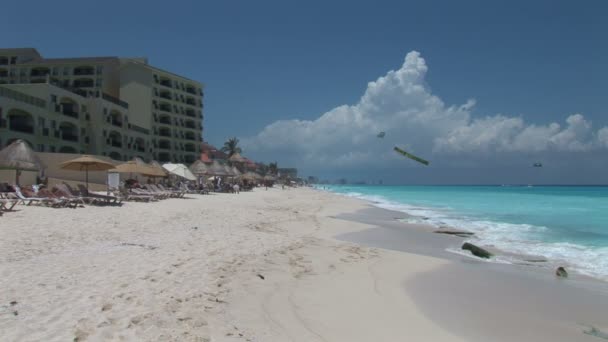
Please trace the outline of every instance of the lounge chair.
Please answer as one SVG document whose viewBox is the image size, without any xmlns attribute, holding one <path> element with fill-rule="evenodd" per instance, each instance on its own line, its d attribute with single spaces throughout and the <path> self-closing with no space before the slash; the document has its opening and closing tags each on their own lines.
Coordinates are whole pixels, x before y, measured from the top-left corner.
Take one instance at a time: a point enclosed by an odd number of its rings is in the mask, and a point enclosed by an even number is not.
<svg viewBox="0 0 608 342">
<path fill-rule="evenodd" d="M 167 194 L 163 194 L 156 192 L 151 192 L 151 191 L 138 188 L 133 188 L 132 187 L 131 192 L 137 194 L 135 195 L 152 196 L 157 200 L 169 198 Z"/>
<path fill-rule="evenodd" d="M 154 185 L 152 184 L 146 184 L 145 187 L 149 192 L 159 194 L 166 196 L 165 198 L 174 197 L 176 196 L 173 192 L 161 190 Z"/>
<path fill-rule="evenodd" d="M 56 184 L 55 187 L 66 197 L 73 200 L 80 202 L 82 205 L 87 204 L 96 204 L 94 205 L 102 204 L 100 200 L 96 198 L 90 197 L 81 196 L 81 195 L 77 193 L 70 187 L 65 183 L 61 184 Z"/>
<path fill-rule="evenodd" d="M 89 192 L 87 188 L 83 185 L 82 184 L 78 184 L 77 186 L 80 192 L 80 195 L 83 196 L 88 197 L 97 198 L 102 201 L 106 201 L 106 204 L 113 205 L 121 205 L 122 203 L 122 199 L 114 196 L 109 196 L 97 194 Z"/>
<path fill-rule="evenodd" d="M 172 194 L 172 197 L 181 198 L 183 198 L 186 192 L 182 190 L 168 189 L 163 186 L 160 184 L 156 185 L 150 185 L 154 188 L 158 189 L 159 191 L 163 191 L 168 192 Z"/>
<path fill-rule="evenodd" d="M 130 193 L 127 189 L 123 188 L 118 191 L 115 191 L 115 196 L 122 198 L 122 200 L 127 201 L 132 201 L 149 202 L 158 200 L 153 196 L 149 195 L 140 195 L 132 193 Z"/>
<path fill-rule="evenodd" d="M 3 211 L 12 211 L 15 206 L 19 201 L 20 200 L 12 199 L 6 199 L 2 198 L 4 199 L 0 199 L 0 215 L 1 215 Z"/>
<path fill-rule="evenodd" d="M 57 208 L 66 205 L 63 201 L 57 199 L 40 197 L 33 197 L 24 195 L 21 190 L 19 186 L 14 186 L 15 192 L 14 193 L 18 200 L 17 202 L 20 202 L 27 206 L 29 206 L 34 203 Z"/>
</svg>

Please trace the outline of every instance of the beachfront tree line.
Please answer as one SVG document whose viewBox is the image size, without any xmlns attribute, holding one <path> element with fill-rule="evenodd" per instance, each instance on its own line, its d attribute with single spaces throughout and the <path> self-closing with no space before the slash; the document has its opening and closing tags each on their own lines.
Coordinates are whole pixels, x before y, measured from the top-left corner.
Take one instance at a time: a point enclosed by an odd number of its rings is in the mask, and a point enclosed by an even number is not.
<svg viewBox="0 0 608 342">
<path fill-rule="evenodd" d="M 233 137 L 226 141 L 221 149 L 221 151 L 228 154 L 228 157 L 232 157 L 235 153 L 242 154 L 242 149 L 238 146 L 239 142 L 239 138 Z M 268 175 L 266 174 L 274 175 L 278 175 L 278 162 L 272 162 L 267 165 L 263 163 L 256 163 L 258 172 L 263 175 Z"/>
</svg>

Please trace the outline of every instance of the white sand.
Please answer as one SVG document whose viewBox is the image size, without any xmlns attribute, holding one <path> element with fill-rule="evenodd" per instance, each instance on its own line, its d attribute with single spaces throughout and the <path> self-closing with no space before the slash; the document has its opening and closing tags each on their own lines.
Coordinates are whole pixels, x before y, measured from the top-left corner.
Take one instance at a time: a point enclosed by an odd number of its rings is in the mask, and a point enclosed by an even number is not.
<svg viewBox="0 0 608 342">
<path fill-rule="evenodd" d="M 360 201 L 345 199 L 307 189 L 259 189 L 249 193 L 202 196 L 190 195 L 191 199 L 172 199 L 154 203 L 128 203 L 121 207 L 89 207 L 72 210 L 19 206 L 20 211 L 0 216 L 0 330 L 3 341 L 134 341 L 393 341 L 401 340 L 460 341 L 424 316 L 409 297 L 403 286 L 408 277 L 440 267 L 447 261 L 429 257 L 365 248 L 331 239 L 336 233 L 363 229 L 367 226 L 331 218 L 339 213 L 355 211 L 365 205 Z"/>
</svg>

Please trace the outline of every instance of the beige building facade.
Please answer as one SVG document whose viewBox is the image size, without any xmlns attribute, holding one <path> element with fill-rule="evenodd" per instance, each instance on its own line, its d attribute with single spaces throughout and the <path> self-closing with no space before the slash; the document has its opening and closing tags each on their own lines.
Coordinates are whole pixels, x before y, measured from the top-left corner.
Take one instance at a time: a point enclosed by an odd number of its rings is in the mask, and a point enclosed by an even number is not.
<svg viewBox="0 0 608 342">
<path fill-rule="evenodd" d="M 18 138 L 28 141 L 35 150 L 41 152 L 82 153 L 104 155 L 116 160 L 128 160 L 138 156 L 146 160 L 191 163 L 200 156 L 203 130 L 203 84 L 187 78 L 150 66 L 146 59 L 109 57 L 44 59 L 35 49 L 0 49 L 0 146 L 4 146 Z"/>
</svg>

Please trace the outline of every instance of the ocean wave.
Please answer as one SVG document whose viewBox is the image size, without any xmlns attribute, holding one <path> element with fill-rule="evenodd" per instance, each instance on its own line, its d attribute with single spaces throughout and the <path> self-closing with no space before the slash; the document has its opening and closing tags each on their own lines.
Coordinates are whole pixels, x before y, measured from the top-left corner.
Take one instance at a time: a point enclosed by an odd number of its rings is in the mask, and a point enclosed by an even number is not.
<svg viewBox="0 0 608 342">
<path fill-rule="evenodd" d="M 462 215 L 448 208 L 437 207 L 433 208 L 392 201 L 380 195 L 365 194 L 353 191 L 349 192 L 331 191 L 345 196 L 359 198 L 367 201 L 380 208 L 402 212 L 409 216 L 401 220 L 407 223 L 426 224 L 435 228 L 444 227 L 450 227 L 474 232 L 476 234 L 468 240 L 484 246 L 490 246 L 510 253 L 543 257 L 554 263 L 566 266 L 586 275 L 608 281 L 608 247 L 592 247 L 571 243 L 542 241 L 543 233 L 549 231 L 548 227 L 526 224 L 518 224 L 479 219 Z M 501 256 L 492 260 L 493 262 L 506 263 L 515 263 L 522 261 L 509 256 Z M 455 250 L 451 252 L 466 255 L 461 252 Z"/>
</svg>

